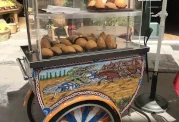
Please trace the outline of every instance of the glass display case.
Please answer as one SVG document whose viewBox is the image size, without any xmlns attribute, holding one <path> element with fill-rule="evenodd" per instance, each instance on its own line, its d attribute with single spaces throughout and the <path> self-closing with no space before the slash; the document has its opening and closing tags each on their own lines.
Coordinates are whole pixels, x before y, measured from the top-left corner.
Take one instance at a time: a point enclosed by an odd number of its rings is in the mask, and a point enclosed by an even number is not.
<svg viewBox="0 0 179 122">
<path fill-rule="evenodd" d="M 139 2 L 136 0 L 120 0 L 124 3 L 117 5 L 113 1 L 99 0 L 100 4 L 105 8 L 95 8 L 95 5 L 91 7 L 90 2 L 98 2 L 95 0 L 90 1 L 86 0 L 66 0 L 68 1 L 60 0 L 29 0 L 28 3 L 30 36 L 30 40 L 36 43 L 33 43 L 33 50 L 38 55 L 39 60 L 59 58 L 66 56 L 70 56 L 87 55 L 108 52 L 139 48 L 141 47 L 138 42 L 140 42 L 142 12 L 143 6 L 143 2 Z M 109 8 L 108 3 L 113 3 L 113 8 Z M 136 44 L 133 41 L 135 35 L 135 42 L 138 40 Z"/>
</svg>

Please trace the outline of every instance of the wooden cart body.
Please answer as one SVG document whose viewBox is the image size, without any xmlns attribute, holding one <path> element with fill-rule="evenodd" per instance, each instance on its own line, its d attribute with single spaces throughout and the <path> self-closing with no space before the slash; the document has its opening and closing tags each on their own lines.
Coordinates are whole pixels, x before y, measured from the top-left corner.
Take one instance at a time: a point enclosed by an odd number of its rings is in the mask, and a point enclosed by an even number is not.
<svg viewBox="0 0 179 122">
<path fill-rule="evenodd" d="M 144 66 L 145 60 L 145 53 L 149 51 L 149 47 L 142 46 L 135 48 L 131 48 L 118 51 L 116 50 L 105 53 L 100 52 L 96 54 L 93 53 L 84 55 L 80 54 L 75 56 L 71 55 L 64 57 L 51 59 L 40 61 L 36 55 L 30 55 L 26 52 L 29 47 L 25 46 L 22 49 L 25 54 L 24 61 L 28 77 L 31 76 L 29 82 L 43 112 L 46 116 L 46 119 L 43 121 L 49 121 L 53 116 L 66 107 L 78 102 L 88 100 L 95 100 L 102 101 L 110 105 L 114 109 L 118 112 L 119 116 L 128 108 L 134 99 L 140 87 L 143 77 Z"/>
</svg>

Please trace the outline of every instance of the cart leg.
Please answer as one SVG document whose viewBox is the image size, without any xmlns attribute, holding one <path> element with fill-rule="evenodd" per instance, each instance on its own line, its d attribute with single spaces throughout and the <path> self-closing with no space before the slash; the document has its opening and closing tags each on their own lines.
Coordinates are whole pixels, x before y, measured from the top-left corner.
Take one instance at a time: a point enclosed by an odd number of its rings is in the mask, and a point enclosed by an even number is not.
<svg viewBox="0 0 179 122">
<path fill-rule="evenodd" d="M 128 115 L 131 116 L 131 107 L 129 107 L 128 110 Z"/>
</svg>

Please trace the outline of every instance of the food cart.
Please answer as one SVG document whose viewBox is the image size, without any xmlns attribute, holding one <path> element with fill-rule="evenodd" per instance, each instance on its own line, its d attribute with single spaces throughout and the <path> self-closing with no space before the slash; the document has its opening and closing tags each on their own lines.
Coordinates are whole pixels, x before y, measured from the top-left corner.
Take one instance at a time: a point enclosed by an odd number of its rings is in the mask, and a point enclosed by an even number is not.
<svg viewBox="0 0 179 122">
<path fill-rule="evenodd" d="M 121 122 L 121 114 L 128 109 L 135 97 L 139 89 L 142 82 L 145 60 L 145 54 L 149 51 L 149 47 L 130 41 L 135 39 L 140 41 L 142 10 L 142 3 L 141 1 L 138 10 L 130 0 L 118 0 L 123 2 L 123 5 L 111 2 L 110 5 L 116 6 L 116 8 L 111 8 L 101 0 L 94 1 L 93 0 L 86 4 L 85 1 L 73 0 L 73 3 L 71 7 L 60 7 L 54 3 L 49 3 L 44 7 L 40 8 L 38 4 L 39 0 L 34 0 L 30 1 L 26 1 L 24 7 L 26 16 L 28 40 L 29 44 L 28 46 L 20 46 L 25 56 L 21 59 L 17 59 L 25 79 L 28 80 L 31 87 L 27 94 L 23 105 L 27 107 L 28 116 L 31 122 L 38 122 L 42 121 L 47 122 L 102 122 Z M 113 19 L 119 24 L 113 25 L 108 22 Z M 103 2 L 103 8 L 98 8 L 102 6 L 96 2 Z M 97 18 L 102 20 L 97 20 L 102 23 L 95 23 Z M 29 5 L 31 5 L 31 10 L 29 13 Z M 127 20 L 126 24 L 122 23 Z"/>
</svg>

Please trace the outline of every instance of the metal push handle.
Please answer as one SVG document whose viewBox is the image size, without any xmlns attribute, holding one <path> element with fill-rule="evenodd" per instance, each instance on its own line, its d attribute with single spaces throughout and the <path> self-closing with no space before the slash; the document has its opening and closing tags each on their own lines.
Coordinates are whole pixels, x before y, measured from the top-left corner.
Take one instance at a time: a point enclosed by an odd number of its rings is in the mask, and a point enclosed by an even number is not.
<svg viewBox="0 0 179 122">
<path fill-rule="evenodd" d="M 24 57 L 23 59 L 17 58 L 16 61 L 18 62 L 18 66 L 19 65 L 23 75 L 24 79 L 25 80 L 29 80 L 30 77 L 28 76 L 24 67 L 21 61 L 22 60 L 24 60 Z"/>
</svg>

